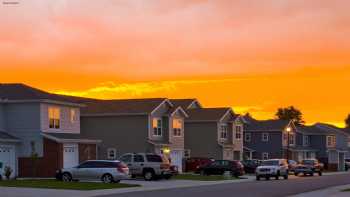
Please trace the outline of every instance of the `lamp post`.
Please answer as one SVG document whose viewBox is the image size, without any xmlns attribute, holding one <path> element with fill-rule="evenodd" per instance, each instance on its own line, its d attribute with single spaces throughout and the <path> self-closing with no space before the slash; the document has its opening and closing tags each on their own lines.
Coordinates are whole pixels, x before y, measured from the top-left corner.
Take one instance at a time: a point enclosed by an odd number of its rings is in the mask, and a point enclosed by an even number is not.
<svg viewBox="0 0 350 197">
<path fill-rule="evenodd" d="M 289 150 L 290 142 L 289 139 L 290 141 L 289 136 L 290 131 L 291 133 L 291 128 L 289 127 L 286 128 L 287 134 L 287 161 L 289 161 Z"/>
</svg>

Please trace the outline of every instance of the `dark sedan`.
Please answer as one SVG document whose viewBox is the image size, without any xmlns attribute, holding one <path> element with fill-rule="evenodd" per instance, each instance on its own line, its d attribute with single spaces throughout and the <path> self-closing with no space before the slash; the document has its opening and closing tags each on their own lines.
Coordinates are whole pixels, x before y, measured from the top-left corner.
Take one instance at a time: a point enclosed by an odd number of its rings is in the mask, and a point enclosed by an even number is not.
<svg viewBox="0 0 350 197">
<path fill-rule="evenodd" d="M 241 163 L 244 165 L 244 170 L 247 174 L 248 173 L 254 174 L 256 170 L 256 169 L 260 164 L 259 160 L 245 160 Z"/>
<path fill-rule="evenodd" d="M 238 177 L 244 175 L 244 167 L 240 161 L 219 160 L 216 160 L 216 161 L 200 167 L 199 170 L 201 175 L 223 175 L 227 172 L 228 172 L 233 176 Z"/>
</svg>

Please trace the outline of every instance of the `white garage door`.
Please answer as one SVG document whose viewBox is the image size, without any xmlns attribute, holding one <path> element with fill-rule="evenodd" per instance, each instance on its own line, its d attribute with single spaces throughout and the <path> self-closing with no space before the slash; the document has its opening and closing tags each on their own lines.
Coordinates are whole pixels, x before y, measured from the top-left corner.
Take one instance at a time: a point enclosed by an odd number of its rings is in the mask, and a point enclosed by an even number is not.
<svg viewBox="0 0 350 197">
<path fill-rule="evenodd" d="M 14 177 L 16 174 L 16 168 L 15 147 L 13 146 L 1 146 L 0 144 L 0 173 L 3 175 L 5 166 L 9 166 L 13 171 L 11 175 L 11 177 Z"/>
<path fill-rule="evenodd" d="M 79 154 L 78 145 L 76 144 L 64 144 L 63 151 L 63 167 L 66 168 L 74 167 L 78 165 L 79 163 Z"/>
<path fill-rule="evenodd" d="M 182 172 L 182 165 L 183 155 L 183 151 L 178 150 L 175 150 L 171 151 L 170 155 L 171 161 L 171 165 L 175 165 L 178 166 L 179 170 L 179 172 Z"/>
</svg>

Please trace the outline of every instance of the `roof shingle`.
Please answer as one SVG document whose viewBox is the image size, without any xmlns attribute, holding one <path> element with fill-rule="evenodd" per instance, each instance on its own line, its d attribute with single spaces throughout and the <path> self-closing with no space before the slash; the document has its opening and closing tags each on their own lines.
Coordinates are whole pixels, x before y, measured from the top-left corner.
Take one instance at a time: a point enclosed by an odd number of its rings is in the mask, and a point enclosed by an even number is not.
<svg viewBox="0 0 350 197">
<path fill-rule="evenodd" d="M 223 117 L 227 112 L 231 108 L 200 108 L 196 109 L 189 109 L 185 112 L 187 112 L 189 116 L 186 120 L 187 121 L 218 121 L 223 118 Z"/>
</svg>

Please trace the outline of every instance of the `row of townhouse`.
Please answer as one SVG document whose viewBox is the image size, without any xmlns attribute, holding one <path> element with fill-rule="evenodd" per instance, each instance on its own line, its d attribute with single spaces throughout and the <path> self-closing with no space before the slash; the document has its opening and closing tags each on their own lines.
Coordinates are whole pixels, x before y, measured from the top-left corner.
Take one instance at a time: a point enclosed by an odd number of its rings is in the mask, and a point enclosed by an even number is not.
<svg viewBox="0 0 350 197">
<path fill-rule="evenodd" d="M 196 99 L 168 99 L 164 98 L 148 99 L 102 100 L 75 97 L 53 94 L 21 84 L 0 84 L 0 161 L 14 169 L 13 176 L 28 177 L 34 176 L 43 177 L 49 177 L 54 175 L 57 169 L 75 166 L 82 161 L 96 159 L 104 159 L 115 160 L 125 153 L 136 152 L 152 152 L 165 155 L 170 158 L 173 164 L 182 167 L 183 159 L 192 156 L 219 159 L 241 160 L 243 153 L 243 125 L 238 115 L 234 114 L 231 108 L 203 108 Z"/>
<path fill-rule="evenodd" d="M 295 126 L 292 121 L 276 120 L 259 121 L 247 116 L 240 116 L 234 113 L 231 108 L 205 108 L 195 99 L 170 99 L 164 98 L 144 99 L 106 100 L 91 99 L 53 94 L 21 84 L 0 84 L 0 161 L 14 170 L 13 176 L 28 177 L 34 176 L 43 177 L 52 177 L 57 169 L 75 166 L 82 161 L 96 159 L 103 159 L 114 160 L 126 153 L 135 152 L 151 152 L 165 155 L 170 158 L 172 163 L 182 169 L 184 157 L 202 157 L 232 160 L 282 158 L 287 158 L 299 161 L 305 158 L 317 158 L 326 163 L 330 170 L 343 170 L 344 158 L 349 156 L 347 151 L 349 135 L 337 128 L 330 125 L 320 124 L 309 126 Z"/>
<path fill-rule="evenodd" d="M 263 120 L 265 121 L 256 120 L 249 116 L 241 117 L 244 124 L 244 158 L 249 159 L 257 159 L 284 158 L 299 161 L 306 159 L 313 159 L 315 158 L 326 164 L 326 168 L 329 170 L 336 170 L 343 171 L 345 167 L 345 158 L 350 158 L 349 150 L 350 144 L 350 137 L 349 133 L 345 132 L 341 129 L 331 125 L 318 123 L 312 126 L 296 125 L 291 121 L 281 120 Z"/>
</svg>

